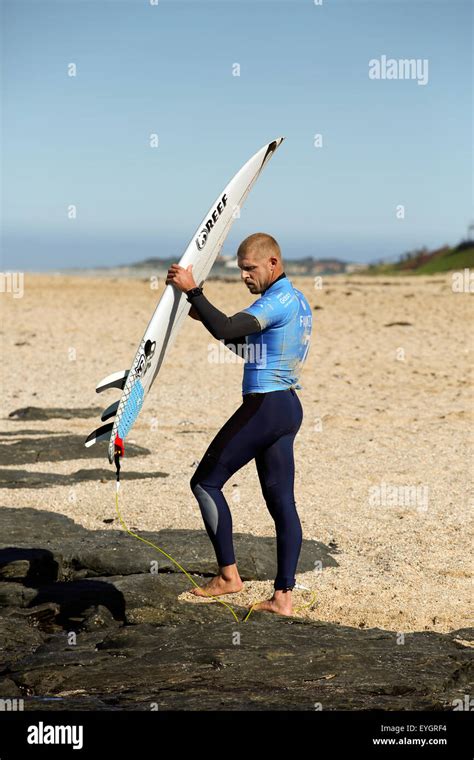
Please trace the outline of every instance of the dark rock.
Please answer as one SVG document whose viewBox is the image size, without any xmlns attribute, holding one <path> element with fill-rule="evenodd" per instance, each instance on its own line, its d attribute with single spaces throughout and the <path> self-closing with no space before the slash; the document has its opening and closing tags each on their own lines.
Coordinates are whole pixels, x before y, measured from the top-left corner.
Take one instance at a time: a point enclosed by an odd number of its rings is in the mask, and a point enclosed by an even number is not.
<svg viewBox="0 0 474 760">
<path fill-rule="evenodd" d="M 90 480 L 104 482 L 111 482 L 115 480 L 115 471 L 111 469 L 82 469 L 68 475 L 63 475 L 55 473 L 38 473 L 17 469 L 5 469 L 0 471 L 0 488 L 45 488 L 58 485 L 74 487 L 79 482 Z M 168 477 L 168 473 L 158 471 L 154 472 L 137 472 L 128 470 L 122 474 L 121 479 L 127 481 L 151 478 L 163 478 Z"/>
<path fill-rule="evenodd" d="M 42 573 L 41 582 L 78 580 L 85 577 L 148 574 L 158 564 L 159 573 L 182 573 L 172 561 L 144 541 L 159 547 L 185 567 L 188 572 L 211 576 L 218 570 L 212 546 L 205 531 L 172 530 L 168 529 L 155 532 L 140 532 L 141 541 L 122 530 L 110 530 L 88 531 L 64 515 L 27 508 L 13 509 L 0 508 L 0 567 L 4 577 L 19 572 L 17 562 L 29 561 L 36 570 L 30 569 L 23 563 L 21 572 L 26 573 L 25 585 L 35 584 L 35 574 Z M 275 539 L 236 533 L 234 539 L 241 576 L 244 580 L 256 579 L 263 580 L 273 578 L 276 567 Z M 298 567 L 300 572 L 314 569 L 316 562 L 320 561 L 323 568 L 338 566 L 329 548 L 317 541 L 304 541 Z"/>
<path fill-rule="evenodd" d="M 3 672 L 10 666 L 30 652 L 36 650 L 41 644 L 43 640 L 43 636 L 39 629 L 29 625 L 28 620 L 20 615 L 17 609 L 0 609 L 0 682 L 3 676 Z"/>
<path fill-rule="evenodd" d="M 40 421 L 59 418 L 61 419 L 94 418 L 100 416 L 103 410 L 102 407 L 80 408 L 45 408 L 29 406 L 17 409 L 9 413 L 9 417 L 15 419 Z"/>
<path fill-rule="evenodd" d="M 17 547 L 2 547 L 0 551 L 0 580 L 23 582 L 27 585 L 52 582 L 62 577 L 62 558 L 59 554 L 54 557 L 50 551 L 41 549 L 21 549 Z"/>
<path fill-rule="evenodd" d="M 0 674 L 0 698 L 13 698 L 22 696 L 22 692 L 15 683 L 15 682 L 8 678 L 2 678 Z"/>
<path fill-rule="evenodd" d="M 445 634 L 431 632 L 407 633 L 403 644 L 398 643 L 398 632 L 375 629 L 363 629 L 255 612 L 244 622 L 248 611 L 228 598 L 220 601 L 199 599 L 183 593 L 193 585 L 166 557 L 124 532 L 111 530 L 88 531 L 64 516 L 30 509 L 0 509 L 0 571 L 0 696 L 23 699 L 25 710 L 255 710 L 368 710 L 453 710 L 453 699 L 463 699 L 472 687 L 472 629 L 461 629 Z M 205 532 L 168 530 L 139 534 L 177 558 L 189 573 L 212 575 L 218 567 Z M 275 540 L 237 534 L 235 545 L 246 578 L 272 578 L 275 570 Z M 311 569 L 319 558 L 324 568 L 337 565 L 328 547 L 308 540 L 303 547 L 299 570 Z"/>
<path fill-rule="evenodd" d="M 26 696 L 27 709 L 39 709 L 38 705 L 28 701 L 28 694 L 49 696 L 82 693 L 86 699 L 100 700 L 105 710 L 112 704 L 124 709 L 149 710 L 154 703 L 164 710 L 315 710 L 319 703 L 324 710 L 408 709 L 423 710 L 452 709 L 452 700 L 465 694 L 466 684 L 461 675 L 467 676 L 472 659 L 467 648 L 457 647 L 441 634 L 425 633 L 406 634 L 405 645 L 396 644 L 396 633 L 375 629 L 360 631 L 342 626 L 292 620 L 263 614 L 251 622 L 238 624 L 231 620 L 208 623 L 187 622 L 180 626 L 146 624 L 127 626 L 111 633 L 79 634 L 75 646 L 68 645 L 64 636 L 50 637 L 48 644 L 13 665 L 8 676 Z M 56 703 L 41 707 L 56 710 Z"/>
<path fill-rule="evenodd" d="M 60 606 L 53 602 L 48 602 L 18 611 L 18 615 L 25 618 L 30 626 L 34 626 L 46 632 L 54 632 L 58 630 L 58 626 L 56 622 L 60 614 Z"/>
<path fill-rule="evenodd" d="M 93 631 L 113 627 L 115 627 L 120 624 L 117 622 L 108 608 L 102 605 L 95 605 L 83 611 L 84 619 L 80 630 L 89 631 Z"/>
<path fill-rule="evenodd" d="M 99 458 L 103 460 L 106 449 L 106 443 L 102 442 L 88 448 L 83 445 L 89 431 L 85 431 L 84 436 L 57 434 L 59 435 L 40 436 L 36 435 L 22 438 L 12 443 L 0 443 L 0 459 L 4 465 L 22 465 L 30 463 L 64 461 L 83 459 Z M 127 444 L 127 456 L 129 457 L 149 455 L 151 450 L 132 444 Z"/>
<path fill-rule="evenodd" d="M 29 588 L 20 583 L 8 582 L 0 582 L 0 607 L 26 607 L 35 599 L 36 595 L 35 589 Z"/>
</svg>

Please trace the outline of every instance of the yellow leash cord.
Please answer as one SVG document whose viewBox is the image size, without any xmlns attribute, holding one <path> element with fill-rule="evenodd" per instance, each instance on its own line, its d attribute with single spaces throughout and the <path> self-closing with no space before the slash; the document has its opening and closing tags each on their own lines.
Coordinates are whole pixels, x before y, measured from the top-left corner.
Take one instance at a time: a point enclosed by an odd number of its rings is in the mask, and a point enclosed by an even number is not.
<svg viewBox="0 0 474 760">
<path fill-rule="evenodd" d="M 174 563 L 188 578 L 197 588 L 201 588 L 187 571 L 173 558 L 162 549 L 151 542 L 132 532 L 125 523 L 120 512 L 118 500 L 119 483 L 117 481 L 116 494 L 116 510 L 120 521 L 124 529 L 127 533 L 153 548 L 161 553 Z M 206 592 L 205 589 L 201 589 L 210 597 L 213 598 L 231 611 L 236 621 L 236 622 L 240 622 L 232 607 L 218 598 Z"/>
<path fill-rule="evenodd" d="M 133 532 L 129 529 L 122 517 L 119 507 L 119 500 L 118 496 L 120 483 L 117 479 L 116 486 L 116 509 L 119 520 L 124 530 L 130 535 L 150 546 L 161 553 L 170 560 L 182 571 L 195 587 L 200 589 L 208 596 L 221 604 L 230 611 L 238 624 L 239 619 L 232 606 L 213 595 L 206 592 L 204 588 L 200 587 L 188 572 L 172 557 L 162 549 L 153 543 Z M 309 603 L 301 607 L 295 608 L 294 612 L 310 607 L 313 604 L 314 598 Z M 243 622 L 247 621 L 251 613 L 258 602 L 255 602 L 251 607 Z M 313 597 L 316 597 L 316 593 L 313 591 Z"/>
</svg>

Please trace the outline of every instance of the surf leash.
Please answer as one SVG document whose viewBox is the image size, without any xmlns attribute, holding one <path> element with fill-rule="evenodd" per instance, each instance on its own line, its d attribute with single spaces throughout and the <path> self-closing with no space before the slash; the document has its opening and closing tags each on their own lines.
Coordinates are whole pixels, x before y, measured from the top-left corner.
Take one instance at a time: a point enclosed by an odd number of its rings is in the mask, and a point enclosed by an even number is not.
<svg viewBox="0 0 474 760">
<path fill-rule="evenodd" d="M 125 532 L 161 553 L 175 565 L 191 582 L 195 587 L 200 589 L 205 595 L 221 604 L 229 610 L 238 624 L 239 619 L 232 606 L 221 599 L 205 591 L 182 566 L 182 565 L 164 550 L 152 542 L 147 540 L 130 530 L 123 519 L 119 506 L 120 476 L 120 457 L 123 456 L 123 448 L 119 445 L 115 445 L 114 454 L 114 459 L 116 470 L 116 491 L 115 495 L 116 511 L 120 522 Z M 295 608 L 294 612 L 311 607 L 316 597 L 316 592 L 313 592 L 313 597 L 309 603 L 301 607 Z M 241 622 L 247 622 L 254 608 L 259 602 L 255 602 Z M 299 586 L 298 584 L 294 587 L 310 591 L 310 589 L 304 586 Z"/>
</svg>

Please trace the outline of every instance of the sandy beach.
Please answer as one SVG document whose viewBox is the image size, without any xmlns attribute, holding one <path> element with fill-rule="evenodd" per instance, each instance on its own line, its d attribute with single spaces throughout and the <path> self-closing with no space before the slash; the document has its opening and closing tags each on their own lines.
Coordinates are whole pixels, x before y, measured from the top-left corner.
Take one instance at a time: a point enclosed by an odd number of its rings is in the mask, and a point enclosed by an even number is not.
<svg viewBox="0 0 474 760">
<path fill-rule="evenodd" d="M 428 277 L 327 276 L 318 290 L 310 278 L 291 278 L 313 306 L 314 325 L 311 349 L 300 381 L 304 420 L 295 444 L 296 468 L 295 496 L 305 539 L 330 547 L 337 565 L 297 573 L 297 582 L 317 592 L 314 606 L 302 613 L 314 620 L 404 632 L 422 630 L 448 631 L 471 624 L 472 482 L 472 299 L 469 293 L 453 293 L 450 274 Z M 84 457 L 82 442 L 100 422 L 99 416 L 37 420 L 8 418 L 13 411 L 26 407 L 90 409 L 104 408 L 119 396 L 114 390 L 97 397 L 95 386 L 105 375 L 128 367 L 165 283 L 152 290 L 149 280 L 26 274 L 22 299 L 2 293 L 2 487 L 1 506 L 28 507 L 64 514 L 88 529 L 121 530 L 115 515 L 113 471 L 106 458 L 106 445 Z M 124 459 L 123 470 L 150 476 L 123 481 L 122 510 L 126 523 L 138 530 L 182 529 L 205 532 L 199 508 L 188 484 L 195 468 L 214 435 L 241 402 L 242 365 L 228 350 L 228 361 L 208 361 L 216 342 L 200 323 L 187 319 L 127 441 L 149 449 L 151 454 Z M 261 495 L 254 461 L 230 478 L 224 490 L 232 512 L 235 532 L 274 537 L 273 523 Z M 204 290 L 211 302 L 230 316 L 253 301 L 242 284 L 209 281 Z M 273 582 L 252 582 L 228 601 L 244 605 L 269 596 Z M 70 476 L 80 470 L 101 468 L 110 475 L 66 485 L 51 484 L 51 475 Z M 51 436 L 64 437 L 64 457 L 50 462 L 40 444 Z M 11 463 L 15 444 L 31 438 L 37 455 L 22 463 Z M 182 576 L 183 599 L 196 604 L 209 603 L 190 597 L 188 580 Z M 308 591 L 294 592 L 296 606 L 309 599 Z M 37 476 L 34 485 L 21 486 L 26 473 Z"/>
</svg>

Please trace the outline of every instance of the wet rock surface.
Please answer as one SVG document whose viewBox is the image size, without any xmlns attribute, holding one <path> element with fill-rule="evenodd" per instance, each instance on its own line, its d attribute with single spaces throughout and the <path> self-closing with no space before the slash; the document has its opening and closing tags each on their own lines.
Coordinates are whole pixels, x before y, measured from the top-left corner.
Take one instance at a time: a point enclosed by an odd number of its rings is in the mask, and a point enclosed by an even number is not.
<svg viewBox="0 0 474 760">
<path fill-rule="evenodd" d="M 104 452 L 103 448 L 97 445 L 89 448 L 84 447 L 84 437 L 76 435 L 65 435 L 61 433 L 40 434 L 36 432 L 19 430 L 16 436 L 2 436 L 0 443 L 0 461 L 7 466 L 34 464 L 40 462 L 54 462 L 84 459 L 99 459 L 103 460 Z M 150 450 L 130 443 L 127 447 L 127 457 L 143 456 L 150 454 Z M 1 475 L 5 478 L 8 471 L 4 470 Z M 108 475 L 110 479 L 110 470 L 107 470 Z"/>
<path fill-rule="evenodd" d="M 65 419 L 88 418 L 93 418 L 101 414 L 102 410 L 101 406 L 93 407 L 74 408 L 52 407 L 48 408 L 29 406 L 16 409 L 9 413 L 9 418 L 16 420 L 21 420 L 42 421 L 52 419 Z"/>
<path fill-rule="evenodd" d="M 473 629 L 464 629 L 444 634 L 426 632 L 406 633 L 402 644 L 399 632 L 374 629 L 360 629 L 255 611 L 245 623 L 248 610 L 225 597 L 237 616 L 217 601 L 185 599 L 191 583 L 170 560 L 120 530 L 89 531 L 62 515 L 31 509 L 0 509 L 0 698 L 23 698 L 25 710 L 276 710 L 453 709 L 453 701 L 471 692 Z M 140 536 L 162 548 L 179 561 L 200 585 L 217 570 L 211 545 L 203 532 L 165 530 Z M 273 578 L 275 562 L 275 541 L 236 533 L 235 543 L 243 580 Z M 316 542 L 304 541 L 298 571 L 311 569 L 319 559 L 324 567 L 335 566 L 334 550 Z"/>
<path fill-rule="evenodd" d="M 98 468 L 94 469 L 81 469 L 69 475 L 63 475 L 56 473 L 33 472 L 21 469 L 0 469 L 0 488 L 9 488 L 14 489 L 21 488 L 42 489 L 58 485 L 74 487 L 80 481 L 111 482 L 115 477 L 115 472 L 110 469 Z M 169 474 L 161 471 L 148 471 L 144 473 L 135 471 L 127 471 L 121 475 L 121 480 L 127 481 L 151 478 L 167 478 Z"/>
</svg>

